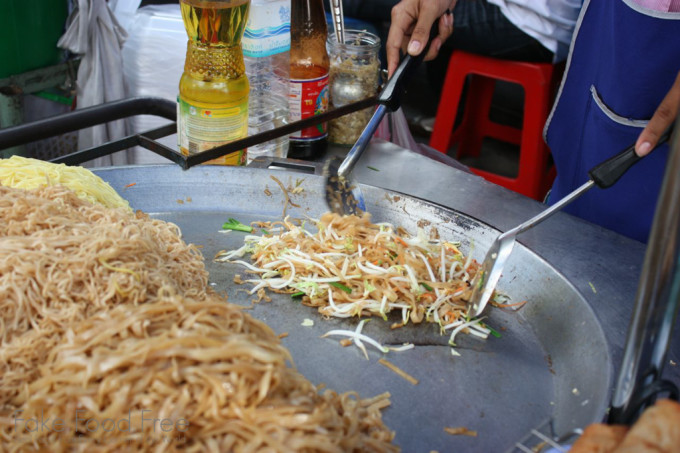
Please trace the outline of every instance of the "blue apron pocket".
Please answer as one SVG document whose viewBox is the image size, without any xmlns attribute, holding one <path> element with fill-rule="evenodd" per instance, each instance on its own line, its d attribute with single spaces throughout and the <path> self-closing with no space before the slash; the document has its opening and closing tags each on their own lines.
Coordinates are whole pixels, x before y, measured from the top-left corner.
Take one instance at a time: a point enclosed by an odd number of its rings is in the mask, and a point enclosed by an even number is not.
<svg viewBox="0 0 680 453">
<path fill-rule="evenodd" d="M 592 99 L 599 110 L 613 122 L 623 126 L 627 126 L 639 129 L 638 134 L 647 125 L 649 121 L 648 119 L 644 120 L 640 119 L 626 118 L 618 114 L 609 108 L 601 98 L 594 85 L 591 85 L 590 90 Z"/>
<path fill-rule="evenodd" d="M 667 159 L 668 147 L 664 145 L 641 160 L 626 173 L 613 187 L 606 189 L 595 188 L 585 194 L 574 213 L 580 216 L 611 229 L 623 232 L 642 241 L 646 240 L 646 233 L 652 220 L 661 183 L 661 177 Z M 626 118 L 607 107 L 606 100 L 600 97 L 596 88 L 591 86 L 591 99 L 587 107 L 582 140 L 582 159 L 586 166 L 585 172 L 635 143 L 648 120 L 639 118 Z M 627 225 L 624 232 L 620 225 Z"/>
<path fill-rule="evenodd" d="M 587 107 L 581 143 L 586 172 L 597 165 L 635 143 L 639 135 L 648 122 L 646 119 L 630 118 L 623 117 L 608 107 L 605 100 L 601 98 L 595 86 L 590 87 L 591 99 Z M 637 167 L 642 167 L 645 162 L 641 161 L 623 177 L 627 178 Z"/>
</svg>

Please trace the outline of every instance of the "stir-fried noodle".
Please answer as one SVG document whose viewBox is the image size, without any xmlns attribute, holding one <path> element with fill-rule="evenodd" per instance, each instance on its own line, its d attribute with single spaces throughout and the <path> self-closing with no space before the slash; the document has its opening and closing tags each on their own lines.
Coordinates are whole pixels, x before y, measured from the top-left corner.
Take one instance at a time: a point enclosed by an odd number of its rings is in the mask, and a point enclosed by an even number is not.
<svg viewBox="0 0 680 453">
<path fill-rule="evenodd" d="M 396 451 L 391 442 L 394 434 L 383 425 L 380 411 L 389 404 L 388 393 L 364 400 L 353 393 L 338 394 L 329 390 L 322 393 L 290 366 L 291 358 L 272 330 L 211 290 L 200 252 L 182 241 L 177 226 L 123 209 L 109 209 L 84 201 L 60 186 L 28 191 L 0 187 L 0 316 L 2 336 L 0 347 L 0 451 L 329 451 Z"/>
<path fill-rule="evenodd" d="M 467 301 L 472 291 L 471 283 L 480 264 L 463 254 L 455 243 L 428 238 L 422 230 L 414 237 L 386 223 L 371 224 L 369 213 L 359 216 L 342 216 L 328 212 L 315 222 L 318 231 L 314 233 L 288 220 L 265 225 L 268 234 L 246 236 L 244 246 L 236 250 L 218 253 L 216 261 L 231 261 L 241 264 L 258 277 L 245 280 L 254 284 L 253 292 L 266 287 L 276 291 L 302 294 L 304 304 L 315 307 L 324 315 L 338 317 L 377 315 L 387 319 L 387 314 L 394 311 L 401 312 L 401 319 L 394 327 L 405 325 L 409 320 L 415 324 L 425 321 L 438 323 L 444 331 L 453 329 L 450 341 L 454 340 L 455 334 L 466 328 L 473 334 L 485 337 L 491 332 L 477 320 L 466 320 Z M 252 264 L 239 259 L 251 252 Z M 277 227 L 279 234 L 272 234 Z"/>
<path fill-rule="evenodd" d="M 63 327 L 105 307 L 126 303 L 139 304 L 153 300 L 161 285 L 170 284 L 180 293 L 192 297 L 203 297 L 208 289 L 208 275 L 198 248 L 182 242 L 178 226 L 151 218 L 141 213 L 134 214 L 126 209 L 109 209 L 81 200 L 71 191 L 63 187 L 52 187 L 30 191 L 0 187 L 0 217 L 2 221 L 0 236 L 0 320 L 2 326 L 2 338 L 7 341 L 16 333 L 22 333 L 30 328 L 39 329 L 50 323 Z"/>
</svg>

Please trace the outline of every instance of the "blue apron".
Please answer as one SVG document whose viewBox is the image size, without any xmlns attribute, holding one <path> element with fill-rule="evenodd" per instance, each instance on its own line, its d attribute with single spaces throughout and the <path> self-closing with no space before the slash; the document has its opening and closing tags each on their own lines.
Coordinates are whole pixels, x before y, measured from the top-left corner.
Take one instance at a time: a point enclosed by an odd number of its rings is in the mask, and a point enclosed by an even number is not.
<svg viewBox="0 0 680 453">
<path fill-rule="evenodd" d="M 555 160 L 557 175 L 548 201 L 551 205 L 588 180 L 587 172 L 596 165 L 633 144 L 672 85 L 680 69 L 680 13 L 661 13 L 641 8 L 631 0 L 592 0 L 584 3 L 567 64 L 566 72 L 555 105 L 546 125 L 546 140 Z M 643 242 L 647 241 L 668 155 L 668 145 L 663 145 L 641 160 L 610 189 L 594 188 L 565 208 L 567 212 Z"/>
</svg>

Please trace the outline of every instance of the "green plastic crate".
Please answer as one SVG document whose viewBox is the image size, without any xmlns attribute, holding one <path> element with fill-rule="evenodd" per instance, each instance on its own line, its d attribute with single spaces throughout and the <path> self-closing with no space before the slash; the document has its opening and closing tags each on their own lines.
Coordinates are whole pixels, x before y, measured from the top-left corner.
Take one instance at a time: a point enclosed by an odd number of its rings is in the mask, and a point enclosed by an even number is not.
<svg viewBox="0 0 680 453">
<path fill-rule="evenodd" d="M 0 79 L 39 68 L 60 63 L 63 51 L 56 46 L 57 42 L 64 32 L 68 9 L 67 0 L 0 0 Z"/>
</svg>

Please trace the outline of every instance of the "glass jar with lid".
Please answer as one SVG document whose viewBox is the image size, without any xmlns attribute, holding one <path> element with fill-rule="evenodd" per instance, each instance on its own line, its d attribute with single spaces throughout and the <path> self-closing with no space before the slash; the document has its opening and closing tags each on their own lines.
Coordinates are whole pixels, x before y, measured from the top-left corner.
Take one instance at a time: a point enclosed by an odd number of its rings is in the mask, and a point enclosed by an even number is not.
<svg viewBox="0 0 680 453">
<path fill-rule="evenodd" d="M 344 30 L 344 43 L 339 43 L 335 34 L 330 33 L 327 40 L 327 44 L 330 61 L 329 81 L 330 101 L 332 107 L 336 108 L 368 98 L 377 94 L 379 83 L 380 66 L 379 53 L 381 43 L 379 37 L 367 31 L 355 30 Z M 372 107 L 346 115 L 329 122 L 329 141 L 338 144 L 350 145 L 354 144 L 373 114 L 375 108 Z"/>
</svg>

